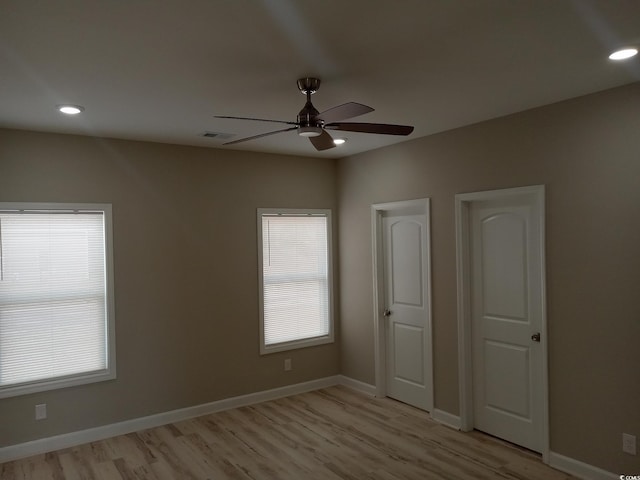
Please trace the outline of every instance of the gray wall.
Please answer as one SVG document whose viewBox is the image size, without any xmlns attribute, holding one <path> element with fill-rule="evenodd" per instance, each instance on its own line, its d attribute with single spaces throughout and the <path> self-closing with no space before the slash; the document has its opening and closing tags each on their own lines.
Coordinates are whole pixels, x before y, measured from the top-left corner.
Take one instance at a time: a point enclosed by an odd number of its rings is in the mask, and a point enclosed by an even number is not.
<svg viewBox="0 0 640 480">
<path fill-rule="evenodd" d="M 49 202 L 97 202 L 113 204 L 117 363 L 118 377 L 113 381 L 0 400 L 0 447 L 57 434 L 64 433 L 337 374 L 339 370 L 339 343 L 290 352 L 259 356 L 259 336 L 256 207 L 290 207 L 331 208 L 336 213 L 336 161 L 228 151 L 7 130 L 0 130 L 0 201 Z M 34 422 L 34 404 L 48 404 L 48 420 Z M 283 358 L 292 358 L 294 368 L 290 373 L 283 370 Z"/>
<path fill-rule="evenodd" d="M 613 472 L 640 472 L 640 458 L 621 453 L 621 432 L 640 435 L 640 252 L 640 136 L 638 132 L 640 83 L 334 161 L 7 130 L 0 130 L 0 201 L 113 203 L 114 225 L 118 380 L 0 400 L 0 447 L 340 373 L 367 383 L 374 383 L 370 204 L 430 196 L 432 200 L 432 241 L 435 407 L 458 415 L 454 195 L 458 193 L 545 183 L 547 190 L 547 285 L 550 362 L 550 430 L 552 451 Z M 334 208 L 338 222 L 340 317 L 335 344 L 260 357 L 258 353 L 258 316 L 255 208 L 276 207 Z M 48 403 L 49 419 L 34 422 L 34 404 Z M 283 373 L 283 358 L 293 357 L 294 371 Z"/>
<path fill-rule="evenodd" d="M 408 142 L 341 160 L 338 167 L 340 212 L 342 373 L 367 383 L 374 383 L 374 353 L 370 205 L 374 203 L 428 197 L 432 198 L 432 262 L 435 387 L 435 408 L 459 415 L 454 195 L 460 193 L 538 184 L 546 185 L 547 302 L 548 306 L 551 451 L 615 472 L 640 472 L 640 459 L 621 452 L 622 431 L 640 436 L 640 209 L 640 84 L 635 84 Z"/>
</svg>

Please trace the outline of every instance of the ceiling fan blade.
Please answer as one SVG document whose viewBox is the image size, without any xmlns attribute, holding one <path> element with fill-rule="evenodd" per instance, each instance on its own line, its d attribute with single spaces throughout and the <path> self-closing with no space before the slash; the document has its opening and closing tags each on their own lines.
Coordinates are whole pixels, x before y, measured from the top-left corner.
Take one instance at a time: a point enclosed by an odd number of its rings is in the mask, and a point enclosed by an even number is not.
<svg viewBox="0 0 640 480">
<path fill-rule="evenodd" d="M 221 116 L 215 115 L 214 118 L 230 119 L 241 120 L 246 120 L 266 122 L 278 123 L 294 125 L 298 125 L 297 122 L 286 121 L 274 120 L 270 119 L 252 118 L 248 117 L 226 116 Z"/>
<path fill-rule="evenodd" d="M 359 116 L 374 111 L 374 109 L 365 105 L 353 102 L 349 102 L 329 109 L 316 116 L 316 118 L 325 122 L 326 123 L 339 121 Z"/>
<path fill-rule="evenodd" d="M 325 125 L 325 128 L 333 130 L 339 130 L 356 132 L 369 133 L 392 135 L 400 135 L 405 136 L 411 134 L 415 130 L 413 126 L 386 124 L 362 123 L 352 123 L 338 122 Z"/>
<path fill-rule="evenodd" d="M 324 130 L 323 130 L 321 135 L 313 137 L 309 137 L 309 139 L 315 148 L 319 151 L 328 150 L 326 149 L 334 148 L 335 144 L 331 136 Z"/>
<path fill-rule="evenodd" d="M 295 126 L 297 127 L 293 127 L 274 131 L 266 133 L 240 139 L 229 142 L 224 143 L 223 145 L 230 145 L 239 143 L 264 137 L 279 133 L 285 132 L 293 130 L 295 130 L 299 127 Z"/>
</svg>

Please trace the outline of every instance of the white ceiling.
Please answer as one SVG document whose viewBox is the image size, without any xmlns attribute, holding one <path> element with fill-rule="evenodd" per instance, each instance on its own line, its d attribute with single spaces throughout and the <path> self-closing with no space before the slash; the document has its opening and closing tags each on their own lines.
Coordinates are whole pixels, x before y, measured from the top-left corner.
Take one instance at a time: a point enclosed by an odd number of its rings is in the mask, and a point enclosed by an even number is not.
<svg viewBox="0 0 640 480">
<path fill-rule="evenodd" d="M 80 134 L 222 148 L 337 158 L 640 80 L 640 59 L 617 64 L 606 57 L 616 47 L 640 44 L 640 0 L 0 0 L 0 127 Z M 415 125 L 415 131 L 409 138 L 358 133 L 331 134 L 348 138 L 346 145 L 320 153 L 293 131 L 223 148 L 220 141 L 199 136 L 206 131 L 233 134 L 233 140 L 282 128 L 277 124 L 216 119 L 214 115 L 237 115 L 293 121 L 305 100 L 296 88 L 296 78 L 317 75 L 323 81 L 320 90 L 311 99 L 319 111 L 350 101 L 375 107 L 376 110 L 351 121 Z M 63 103 L 81 104 L 87 109 L 77 117 L 62 116 L 54 107 Z"/>
</svg>

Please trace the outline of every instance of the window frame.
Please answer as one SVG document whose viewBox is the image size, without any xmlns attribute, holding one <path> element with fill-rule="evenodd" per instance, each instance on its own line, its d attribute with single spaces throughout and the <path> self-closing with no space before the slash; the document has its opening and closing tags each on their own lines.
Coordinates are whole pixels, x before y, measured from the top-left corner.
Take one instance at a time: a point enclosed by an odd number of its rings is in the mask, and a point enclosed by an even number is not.
<svg viewBox="0 0 640 480">
<path fill-rule="evenodd" d="M 260 354 L 262 355 L 326 344 L 334 342 L 334 309 L 333 252 L 332 215 L 330 209 L 302 209 L 280 208 L 257 208 L 257 235 L 258 257 L 258 281 L 260 344 Z M 276 216 L 274 215 L 291 216 L 324 216 L 327 220 L 326 224 L 327 246 L 327 275 L 328 315 L 328 334 L 320 336 L 305 338 L 268 345 L 265 344 L 264 286 L 263 265 L 263 241 L 262 220 L 264 216 Z"/>
<path fill-rule="evenodd" d="M 14 202 L 0 202 L 0 211 L 27 211 L 37 213 L 99 213 L 103 214 L 104 232 L 105 274 L 105 302 L 106 368 L 101 370 L 20 383 L 14 385 L 0 386 L 0 398 L 6 398 L 64 388 L 111 380 L 116 378 L 115 310 L 114 287 L 112 208 L 112 204 L 100 203 L 36 203 Z"/>
</svg>

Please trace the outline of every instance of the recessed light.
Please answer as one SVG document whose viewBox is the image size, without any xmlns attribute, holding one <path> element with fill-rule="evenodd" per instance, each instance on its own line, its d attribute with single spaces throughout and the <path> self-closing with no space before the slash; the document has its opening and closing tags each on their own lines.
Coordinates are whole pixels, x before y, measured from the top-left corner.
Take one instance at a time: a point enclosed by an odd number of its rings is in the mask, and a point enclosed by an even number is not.
<svg viewBox="0 0 640 480">
<path fill-rule="evenodd" d="M 626 48 L 614 52 L 609 55 L 609 59 L 614 60 L 622 60 L 630 58 L 638 54 L 638 50 L 635 48 Z"/>
<path fill-rule="evenodd" d="M 65 114 L 70 115 L 75 115 L 80 113 L 84 111 L 84 107 L 76 105 L 58 105 L 57 107 L 59 111 Z"/>
<path fill-rule="evenodd" d="M 333 141 L 335 145 L 341 145 L 345 143 L 346 141 L 346 139 L 342 138 L 337 138 L 333 140 Z"/>
</svg>

